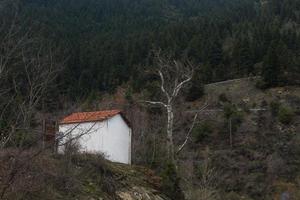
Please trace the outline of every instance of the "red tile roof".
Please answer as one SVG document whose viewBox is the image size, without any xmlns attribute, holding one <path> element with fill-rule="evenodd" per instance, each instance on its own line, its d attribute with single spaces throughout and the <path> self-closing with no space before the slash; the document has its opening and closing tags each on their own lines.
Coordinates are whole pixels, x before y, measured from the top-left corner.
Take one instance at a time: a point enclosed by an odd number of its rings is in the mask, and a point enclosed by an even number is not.
<svg viewBox="0 0 300 200">
<path fill-rule="evenodd" d="M 104 111 L 88 112 L 84 112 L 74 113 L 66 117 L 62 120 L 61 119 L 60 124 L 80 123 L 82 122 L 101 121 L 112 117 L 118 114 L 121 114 L 121 110 L 106 110 Z"/>
</svg>

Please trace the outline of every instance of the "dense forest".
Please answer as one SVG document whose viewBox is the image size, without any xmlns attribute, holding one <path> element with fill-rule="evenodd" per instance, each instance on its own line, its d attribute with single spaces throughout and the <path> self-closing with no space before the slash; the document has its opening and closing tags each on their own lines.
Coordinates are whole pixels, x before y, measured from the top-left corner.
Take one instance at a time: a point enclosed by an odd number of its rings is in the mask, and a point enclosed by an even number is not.
<svg viewBox="0 0 300 200">
<path fill-rule="evenodd" d="M 187 58 L 192 60 L 199 66 L 195 79 L 208 83 L 233 78 L 260 75 L 264 76 L 264 83 L 260 83 L 262 87 L 290 83 L 296 84 L 299 73 L 299 52 L 300 47 L 299 24 L 300 18 L 299 14 L 300 4 L 299 0 L 270 0 L 266 1 L 250 0 L 189 0 L 185 1 L 175 0 L 89 0 L 85 1 L 73 0 L 48 1 L 44 0 L 25 0 L 20 3 L 21 9 L 30 22 L 41 29 L 43 37 L 64 49 L 67 60 L 67 66 L 61 79 L 61 91 L 71 96 L 89 95 L 91 91 L 112 91 L 120 84 L 130 81 L 134 90 L 140 91 L 142 83 L 152 80 L 142 74 L 146 66 L 151 66 L 152 60 L 151 50 L 161 49 L 177 58 Z"/>
</svg>

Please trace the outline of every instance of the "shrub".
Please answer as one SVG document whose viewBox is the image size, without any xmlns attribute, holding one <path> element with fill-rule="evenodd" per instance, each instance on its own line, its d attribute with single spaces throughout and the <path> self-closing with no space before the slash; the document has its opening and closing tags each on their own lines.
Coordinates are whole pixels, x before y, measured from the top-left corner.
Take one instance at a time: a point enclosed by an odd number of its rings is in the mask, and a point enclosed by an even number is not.
<svg viewBox="0 0 300 200">
<path fill-rule="evenodd" d="M 237 105 L 241 108 L 242 108 L 243 111 L 249 114 L 250 113 L 250 109 L 247 103 L 243 101 L 242 101 Z"/>
<path fill-rule="evenodd" d="M 236 114 L 236 110 L 237 110 L 235 105 L 228 103 L 224 105 L 224 115 L 226 119 L 227 117 L 227 119 L 234 115 L 235 112 Z"/>
<path fill-rule="evenodd" d="M 245 191 L 247 191 L 246 194 L 255 199 L 259 199 L 259 198 L 264 196 L 267 189 L 266 178 L 266 174 L 265 174 L 261 172 L 255 172 L 251 173 L 248 173 L 246 177 L 245 178 Z"/>
<path fill-rule="evenodd" d="M 243 193 L 243 195 L 239 195 L 238 193 L 232 191 L 224 195 L 224 199 L 227 200 L 253 200 L 253 199 L 249 197 L 244 195 Z"/>
<path fill-rule="evenodd" d="M 172 163 L 168 162 L 163 169 L 162 174 L 161 172 L 162 182 L 162 189 L 164 193 L 168 195 L 171 199 L 177 199 L 179 200 L 184 199 L 184 196 L 180 187 L 180 183 L 179 185 L 180 179 L 177 174 L 175 165 Z"/>
<path fill-rule="evenodd" d="M 239 111 L 236 113 L 235 114 L 232 118 L 232 121 L 237 127 L 234 128 L 236 128 L 242 124 L 243 120 L 244 120 L 244 116 L 243 112 Z"/>
<path fill-rule="evenodd" d="M 132 103 L 133 99 L 133 89 L 130 87 L 128 87 L 125 93 L 125 99 L 130 103 Z"/>
<path fill-rule="evenodd" d="M 213 131 L 213 129 L 212 124 L 207 121 L 206 121 L 201 124 L 195 127 L 194 128 L 192 132 L 192 135 L 195 142 L 197 142 L 197 143 L 202 141 L 203 139 L 208 137 Z"/>
<path fill-rule="evenodd" d="M 221 93 L 218 98 L 220 102 L 226 103 L 224 102 L 230 102 L 225 93 Z"/>
<path fill-rule="evenodd" d="M 16 147 L 27 148 L 34 146 L 38 141 L 39 138 L 38 135 L 31 133 L 33 132 L 20 131 L 16 131 L 12 136 L 12 137 L 8 146 L 12 147 Z"/>
<path fill-rule="evenodd" d="M 278 111 L 278 118 L 281 123 L 286 124 L 290 124 L 292 121 L 294 117 L 294 112 L 290 107 L 282 106 L 281 106 Z"/>
<path fill-rule="evenodd" d="M 191 86 L 188 90 L 187 94 L 184 96 L 186 96 L 186 100 L 191 102 L 192 101 L 198 100 L 200 98 L 204 95 L 204 89 L 203 84 L 202 84 L 198 82 L 194 83 L 194 81 Z"/>
<path fill-rule="evenodd" d="M 225 103 L 224 110 L 224 116 L 226 119 L 230 119 L 231 118 L 233 124 L 240 125 L 242 123 L 243 119 L 243 113 L 238 109 L 236 105 L 228 103 L 226 105 Z"/>
<path fill-rule="evenodd" d="M 273 101 L 270 103 L 270 107 L 271 113 L 273 116 L 277 116 L 278 114 L 279 109 L 280 107 L 280 103 L 277 101 Z"/>
<path fill-rule="evenodd" d="M 264 90 L 268 88 L 268 84 L 263 80 L 262 79 L 258 79 L 255 84 L 255 87 L 259 89 Z"/>
</svg>

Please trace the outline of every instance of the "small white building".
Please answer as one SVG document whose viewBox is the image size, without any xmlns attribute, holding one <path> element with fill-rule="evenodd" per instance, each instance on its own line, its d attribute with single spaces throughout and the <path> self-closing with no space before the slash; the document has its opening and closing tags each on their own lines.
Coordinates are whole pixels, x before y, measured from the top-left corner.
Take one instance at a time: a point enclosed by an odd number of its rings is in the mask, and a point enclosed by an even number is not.
<svg viewBox="0 0 300 200">
<path fill-rule="evenodd" d="M 63 153 L 68 144 L 75 144 L 80 152 L 95 153 L 103 153 L 109 161 L 131 164 L 131 140 L 132 132 L 129 123 L 120 110 L 105 110 L 107 111 L 87 112 L 73 113 L 59 122 L 59 135 L 58 152 Z"/>
</svg>

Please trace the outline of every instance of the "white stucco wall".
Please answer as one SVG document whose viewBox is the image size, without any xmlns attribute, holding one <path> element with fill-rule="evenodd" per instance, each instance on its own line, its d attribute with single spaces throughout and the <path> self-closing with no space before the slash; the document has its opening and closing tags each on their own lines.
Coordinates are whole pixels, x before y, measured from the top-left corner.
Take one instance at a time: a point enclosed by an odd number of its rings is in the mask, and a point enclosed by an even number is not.
<svg viewBox="0 0 300 200">
<path fill-rule="evenodd" d="M 61 139 L 59 143 L 58 152 L 63 153 L 65 148 L 63 144 L 64 144 L 72 138 L 76 138 L 74 141 L 78 144 L 80 152 L 97 153 L 104 153 L 107 159 L 111 160 L 111 161 L 129 164 L 131 163 L 131 130 L 120 114 L 101 122 L 89 122 L 77 124 L 63 124 L 59 125 L 59 131 L 61 135 L 69 135 Z"/>
</svg>

